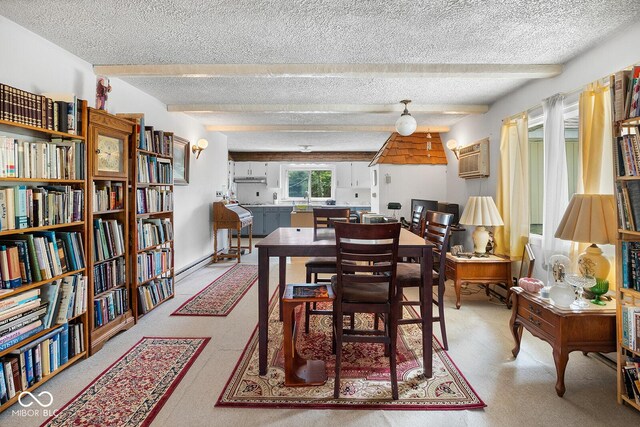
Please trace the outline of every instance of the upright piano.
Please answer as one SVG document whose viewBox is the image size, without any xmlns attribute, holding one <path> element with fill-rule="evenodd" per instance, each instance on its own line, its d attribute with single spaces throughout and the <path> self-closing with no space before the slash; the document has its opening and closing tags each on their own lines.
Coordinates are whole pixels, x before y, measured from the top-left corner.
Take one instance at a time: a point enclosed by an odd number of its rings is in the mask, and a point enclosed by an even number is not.
<svg viewBox="0 0 640 427">
<path fill-rule="evenodd" d="M 240 205 L 236 203 L 228 204 L 221 202 L 213 202 L 213 222 L 214 244 L 214 257 L 213 261 L 216 263 L 218 259 L 229 258 L 237 258 L 237 262 L 240 262 L 242 249 L 248 249 L 250 254 L 252 249 L 252 233 L 253 217 L 251 212 Z M 229 230 L 228 236 L 229 252 L 218 254 L 217 245 L 217 232 L 224 229 Z M 245 227 L 249 227 L 248 231 L 249 241 L 248 246 L 241 246 L 241 229 Z M 232 230 L 235 230 L 237 235 L 237 243 L 235 248 L 232 248 Z"/>
</svg>

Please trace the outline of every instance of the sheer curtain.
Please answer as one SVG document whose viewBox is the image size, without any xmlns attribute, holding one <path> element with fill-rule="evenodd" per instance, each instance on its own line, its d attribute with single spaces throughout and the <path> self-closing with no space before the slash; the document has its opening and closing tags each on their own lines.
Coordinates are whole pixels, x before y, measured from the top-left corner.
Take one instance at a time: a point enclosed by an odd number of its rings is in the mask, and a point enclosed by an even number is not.
<svg viewBox="0 0 640 427">
<path fill-rule="evenodd" d="M 545 265 L 552 254 L 559 253 L 569 254 L 570 243 L 553 237 L 568 204 L 568 178 L 564 130 L 564 94 L 558 94 L 543 100 L 544 154 L 544 191 L 543 224 L 542 247 Z"/>
<path fill-rule="evenodd" d="M 500 154 L 496 200 L 496 205 L 504 223 L 504 227 L 497 227 L 494 234 L 497 253 L 509 256 L 513 259 L 521 257 L 529 234 L 529 172 L 528 149 L 528 121 L 527 116 L 524 112 L 520 117 L 513 119 L 504 119 L 501 130 Z"/>
</svg>

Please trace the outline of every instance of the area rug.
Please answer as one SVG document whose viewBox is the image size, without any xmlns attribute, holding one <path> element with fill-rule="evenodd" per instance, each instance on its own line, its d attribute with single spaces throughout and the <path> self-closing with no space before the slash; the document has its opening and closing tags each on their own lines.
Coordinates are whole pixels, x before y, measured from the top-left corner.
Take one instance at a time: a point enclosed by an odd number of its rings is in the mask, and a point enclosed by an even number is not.
<svg viewBox="0 0 640 427">
<path fill-rule="evenodd" d="M 211 338 L 179 338 L 145 337 L 102 373 L 90 384 L 41 426 L 146 426 L 150 424 L 208 342 Z"/>
<path fill-rule="evenodd" d="M 282 322 L 278 321 L 277 298 L 272 298 L 269 321 L 268 374 L 264 377 L 258 376 L 258 341 L 256 328 L 215 406 L 287 408 L 327 409 L 441 410 L 457 410 L 479 408 L 486 406 L 460 372 L 434 336 L 433 343 L 433 378 L 426 379 L 423 374 L 422 363 L 421 330 L 418 324 L 400 326 L 398 336 L 398 374 L 399 400 L 392 401 L 389 377 L 389 359 L 383 356 L 383 345 L 366 343 L 350 343 L 344 345 L 341 378 L 341 392 L 339 400 L 333 398 L 335 358 L 331 353 L 331 316 L 311 316 L 310 333 L 305 335 L 303 327 L 297 328 L 297 350 L 303 358 L 325 360 L 329 379 L 325 385 L 313 387 L 284 387 L 284 366 Z M 373 322 L 370 316 L 358 315 L 355 322 Z M 298 322 L 304 322 L 302 310 L 298 308 L 296 314 Z M 405 309 L 405 316 L 416 316 L 414 312 Z"/>
<path fill-rule="evenodd" d="M 256 265 L 242 264 L 236 264 L 221 276 L 215 280 L 172 313 L 173 316 L 227 316 L 256 280 L 258 276 L 258 269 Z"/>
</svg>

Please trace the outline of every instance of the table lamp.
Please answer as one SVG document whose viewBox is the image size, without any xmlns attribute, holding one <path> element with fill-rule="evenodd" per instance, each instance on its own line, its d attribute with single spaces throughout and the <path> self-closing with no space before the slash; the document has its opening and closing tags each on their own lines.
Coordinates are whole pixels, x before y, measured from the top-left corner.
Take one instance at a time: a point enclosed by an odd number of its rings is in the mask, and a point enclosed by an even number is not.
<svg viewBox="0 0 640 427">
<path fill-rule="evenodd" d="M 617 230 L 614 195 L 586 194 L 574 194 L 555 233 L 555 237 L 564 240 L 592 244 L 578 258 L 578 268 L 581 275 L 587 277 L 595 278 L 598 284 L 608 283 L 607 279 L 610 269 L 610 261 L 602 255 L 602 251 L 596 244 L 615 244 L 617 236 Z M 598 285 L 591 289 L 593 293 Z"/>
<path fill-rule="evenodd" d="M 474 251 L 477 256 L 486 256 L 486 248 L 489 241 L 489 233 L 485 227 L 488 226 L 500 226 L 504 225 L 503 221 L 492 198 L 488 196 L 477 197 L 475 196 L 469 198 L 459 222 L 460 224 L 477 226 L 472 234 L 472 238 L 474 243 Z"/>
</svg>

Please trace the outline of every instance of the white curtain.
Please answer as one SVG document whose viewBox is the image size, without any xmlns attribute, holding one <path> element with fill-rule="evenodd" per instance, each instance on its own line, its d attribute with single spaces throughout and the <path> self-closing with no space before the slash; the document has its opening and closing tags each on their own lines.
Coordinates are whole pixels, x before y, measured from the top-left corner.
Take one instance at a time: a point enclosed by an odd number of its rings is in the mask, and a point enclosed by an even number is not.
<svg viewBox="0 0 640 427">
<path fill-rule="evenodd" d="M 564 130 L 564 95 L 558 94 L 543 101 L 544 159 L 544 198 L 542 247 L 545 265 L 549 257 L 557 253 L 569 254 L 570 243 L 554 237 L 555 232 L 565 211 L 568 204 L 568 176 L 566 158 Z"/>
</svg>

